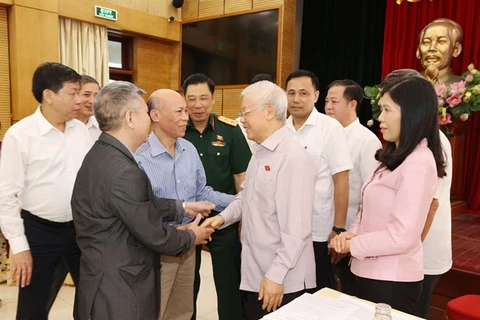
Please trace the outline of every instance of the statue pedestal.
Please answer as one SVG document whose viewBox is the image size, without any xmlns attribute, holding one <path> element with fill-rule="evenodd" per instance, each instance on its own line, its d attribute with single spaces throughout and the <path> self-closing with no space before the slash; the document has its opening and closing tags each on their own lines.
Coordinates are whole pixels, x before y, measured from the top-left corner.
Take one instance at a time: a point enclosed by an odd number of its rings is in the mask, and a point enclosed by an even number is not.
<svg viewBox="0 0 480 320">
<path fill-rule="evenodd" d="M 453 172 L 452 176 L 451 195 L 451 199 L 452 215 L 466 212 L 467 204 L 464 199 L 464 180 L 463 178 L 465 150 L 465 140 L 466 122 L 454 118 L 452 123 L 443 127 L 442 130 L 446 133 L 452 148 L 452 168 Z"/>
</svg>

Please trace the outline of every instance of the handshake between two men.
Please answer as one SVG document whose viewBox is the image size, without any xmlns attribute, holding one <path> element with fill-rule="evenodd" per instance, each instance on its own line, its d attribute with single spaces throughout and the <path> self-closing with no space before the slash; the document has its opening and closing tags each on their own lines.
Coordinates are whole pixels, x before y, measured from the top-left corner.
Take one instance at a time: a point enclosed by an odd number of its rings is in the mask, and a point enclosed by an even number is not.
<svg viewBox="0 0 480 320">
<path fill-rule="evenodd" d="M 195 235 L 195 245 L 205 244 L 212 240 L 211 235 L 216 229 L 224 223 L 224 219 L 219 215 L 206 219 L 200 226 L 199 223 L 203 217 L 208 217 L 210 213 L 215 207 L 213 203 L 206 201 L 199 201 L 195 202 L 185 202 L 184 210 L 186 214 L 195 218 L 190 224 L 182 225 L 177 227 L 178 230 L 192 230 Z"/>
</svg>

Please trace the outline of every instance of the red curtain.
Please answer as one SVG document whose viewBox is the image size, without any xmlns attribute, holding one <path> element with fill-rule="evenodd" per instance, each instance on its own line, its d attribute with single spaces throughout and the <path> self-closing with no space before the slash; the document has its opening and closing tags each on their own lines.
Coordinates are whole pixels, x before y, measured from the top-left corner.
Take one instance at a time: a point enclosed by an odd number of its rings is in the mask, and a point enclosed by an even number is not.
<svg viewBox="0 0 480 320">
<path fill-rule="evenodd" d="M 401 5 L 396 4 L 396 0 L 385 0 L 387 2 L 382 69 L 382 78 L 392 71 L 401 68 L 411 68 L 421 71 L 422 67 L 416 56 L 416 50 L 419 42 L 418 37 L 420 32 L 428 23 L 437 18 L 449 18 L 459 23 L 462 27 L 464 32 L 463 49 L 459 57 L 455 58 L 452 63 L 453 72 L 458 75 L 466 71 L 469 64 L 473 62 L 476 68 L 480 70 L 480 0 L 425 0 L 414 3 L 403 1 Z M 464 168 L 464 187 L 463 194 L 468 204 L 468 211 L 480 213 L 480 160 L 480 112 L 475 112 L 467 122 L 466 137 L 466 148 Z"/>
</svg>

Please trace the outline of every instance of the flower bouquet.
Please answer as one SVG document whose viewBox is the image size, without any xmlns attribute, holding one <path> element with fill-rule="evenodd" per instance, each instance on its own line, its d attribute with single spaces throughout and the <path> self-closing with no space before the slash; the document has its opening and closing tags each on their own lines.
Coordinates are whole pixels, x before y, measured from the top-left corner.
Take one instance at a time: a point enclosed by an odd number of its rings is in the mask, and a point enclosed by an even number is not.
<svg viewBox="0 0 480 320">
<path fill-rule="evenodd" d="M 442 84 L 435 86 L 439 104 L 439 125 L 446 125 L 452 122 L 452 116 L 465 122 L 469 117 L 470 113 L 476 111 L 480 111 L 480 72 L 475 68 L 473 64 L 469 64 L 468 71 L 462 75 L 462 80 L 453 83 L 449 85 Z M 380 113 L 378 102 L 380 98 L 380 88 L 378 84 L 372 87 L 366 86 L 364 92 L 365 97 L 371 101 L 373 119 L 377 120 Z M 369 121 L 369 124 L 373 124 L 373 121 Z"/>
</svg>

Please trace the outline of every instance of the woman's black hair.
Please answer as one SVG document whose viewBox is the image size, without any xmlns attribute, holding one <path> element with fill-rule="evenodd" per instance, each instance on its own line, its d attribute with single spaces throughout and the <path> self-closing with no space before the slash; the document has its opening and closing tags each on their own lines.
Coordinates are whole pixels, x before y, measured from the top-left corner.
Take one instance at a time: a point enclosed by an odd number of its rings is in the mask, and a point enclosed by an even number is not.
<svg viewBox="0 0 480 320">
<path fill-rule="evenodd" d="M 414 150 L 421 141 L 426 138 L 428 142 L 428 147 L 432 152 L 436 163 L 438 178 L 446 176 L 445 167 L 445 161 L 440 140 L 438 118 L 438 99 L 433 85 L 421 76 L 417 71 L 409 69 L 402 69 L 391 72 L 380 85 L 382 96 L 388 93 L 390 97 L 401 109 L 401 127 L 398 148 L 394 142 L 389 142 L 381 149 L 377 151 L 375 158 L 379 161 L 391 171 L 395 170 Z"/>
</svg>

